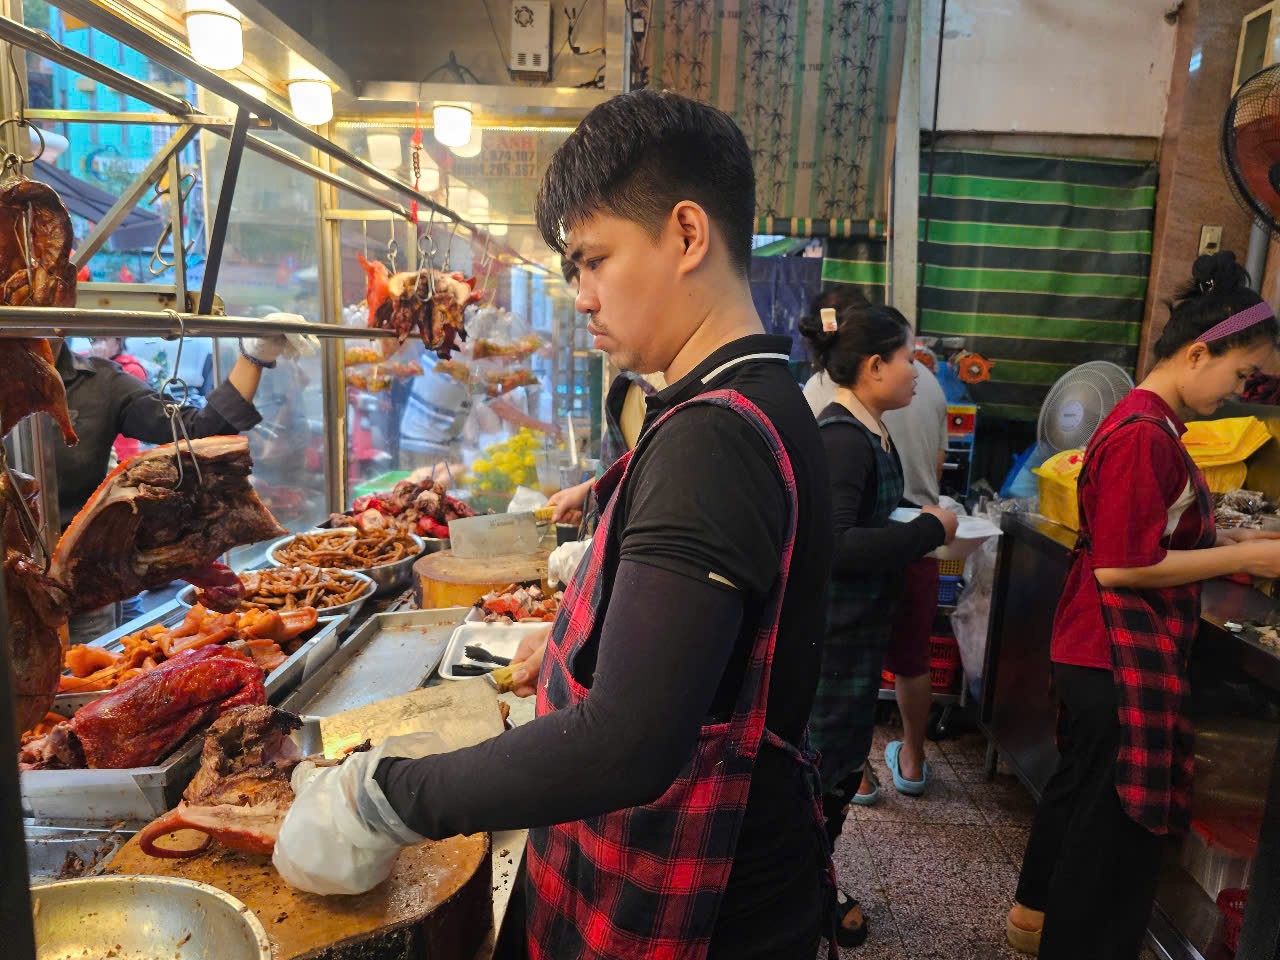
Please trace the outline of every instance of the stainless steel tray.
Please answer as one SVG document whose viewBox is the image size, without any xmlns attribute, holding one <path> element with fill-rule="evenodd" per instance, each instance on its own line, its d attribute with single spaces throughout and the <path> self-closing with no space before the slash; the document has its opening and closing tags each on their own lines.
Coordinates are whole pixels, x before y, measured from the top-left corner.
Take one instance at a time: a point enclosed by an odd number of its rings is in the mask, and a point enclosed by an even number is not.
<svg viewBox="0 0 1280 960">
<path fill-rule="evenodd" d="M 423 685 L 437 665 L 453 632 L 462 622 L 470 608 L 459 607 L 446 609 L 375 614 L 351 635 L 339 650 L 280 705 L 286 709 L 305 715 L 327 716 L 409 692 Z"/>
<path fill-rule="evenodd" d="M 77 827 L 51 827 L 28 822 L 24 826 L 29 872 L 33 881 L 67 879 L 74 877 L 99 875 L 132 834 L 131 830 L 114 830 Z M 66 871 L 75 857 L 87 868 L 67 875 Z"/>
<path fill-rule="evenodd" d="M 195 771 L 203 741 L 202 733 L 191 737 L 159 765 L 135 768 L 26 771 L 20 775 L 24 814 L 45 821 L 87 824 L 123 822 L 143 823 L 175 807 Z M 270 702 L 282 699 L 296 686 L 320 671 L 338 648 L 340 630 L 346 617 L 320 618 L 315 635 L 302 645 L 288 660 L 267 677 L 266 686 Z"/>
<path fill-rule="evenodd" d="M 319 617 L 314 634 L 280 666 L 270 673 L 265 680 L 269 701 L 276 702 L 313 671 L 337 649 L 340 633 L 348 618 L 345 614 L 333 617 Z M 98 639 L 91 644 L 115 651 L 122 649 L 122 638 L 156 624 L 170 626 L 181 622 L 189 609 L 175 601 L 161 607 Z M 56 696 L 50 711 L 68 718 L 85 705 L 101 698 L 112 691 L 106 690 L 81 693 L 64 693 Z"/>
</svg>

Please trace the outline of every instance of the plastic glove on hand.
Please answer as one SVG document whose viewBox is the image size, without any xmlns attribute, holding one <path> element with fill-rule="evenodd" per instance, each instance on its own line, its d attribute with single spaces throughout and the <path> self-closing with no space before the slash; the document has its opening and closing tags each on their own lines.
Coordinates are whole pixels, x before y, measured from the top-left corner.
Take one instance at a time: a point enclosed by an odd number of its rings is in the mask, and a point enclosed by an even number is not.
<svg viewBox="0 0 1280 960">
<path fill-rule="evenodd" d="M 301 890 L 323 895 L 364 893 L 388 878 L 400 849 L 426 840 L 407 826 L 391 806 L 373 776 L 383 757 L 418 757 L 442 751 L 443 742 L 432 733 L 390 738 L 371 751 L 352 754 L 339 766 L 321 768 L 306 760 L 297 766 L 290 780 L 296 797 L 280 829 L 273 853 L 273 863 L 285 882 Z"/>
<path fill-rule="evenodd" d="M 275 334 L 262 337 L 245 338 L 241 339 L 241 346 L 247 355 L 265 365 L 272 364 L 282 356 L 288 359 L 297 360 L 314 355 L 319 352 L 319 340 L 315 336 L 300 334 Z M 307 322 L 302 316 L 288 313 L 271 313 L 264 318 L 265 321 L 276 322 L 284 321 Z"/>
</svg>

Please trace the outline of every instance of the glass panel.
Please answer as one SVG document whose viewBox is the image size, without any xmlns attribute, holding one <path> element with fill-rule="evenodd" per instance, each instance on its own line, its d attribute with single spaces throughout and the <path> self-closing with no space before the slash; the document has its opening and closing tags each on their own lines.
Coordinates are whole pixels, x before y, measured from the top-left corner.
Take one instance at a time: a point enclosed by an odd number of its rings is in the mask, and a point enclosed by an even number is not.
<svg viewBox="0 0 1280 960">
<path fill-rule="evenodd" d="M 386 358 L 377 342 L 351 340 L 346 343 L 350 484 L 353 497 L 386 489 L 415 470 L 432 470 L 463 492 L 476 508 L 503 510 L 519 484 L 552 492 L 577 480 L 559 470 L 566 457 L 570 415 L 582 459 L 598 457 L 601 401 L 603 359 L 590 353 L 584 326 L 574 322 L 571 293 L 559 275 L 559 257 L 547 249 L 532 221 L 534 199 L 546 161 L 567 131 L 484 131 L 481 155 L 473 159 L 457 158 L 438 145 L 426 131 L 426 157 L 418 166 L 422 188 L 438 185 L 438 199 L 473 222 L 503 225 L 506 233 L 487 250 L 461 230 L 456 234 L 442 225 L 395 225 L 395 263 L 387 257 L 393 227 L 383 214 L 370 211 L 371 220 L 344 221 L 341 234 L 344 322 L 357 327 L 367 324 L 366 274 L 358 259 L 382 260 L 389 270 L 412 270 L 418 263 L 417 232 L 427 236 L 423 254 L 438 266 L 476 277 L 484 306 L 468 308 L 468 341 L 445 363 L 411 334 L 401 350 Z M 341 124 L 339 142 L 409 183 L 413 181 L 411 129 Z M 340 203 L 349 211 L 368 207 L 363 201 L 347 196 Z M 520 263 L 520 256 L 536 261 L 536 266 Z"/>
<path fill-rule="evenodd" d="M 229 315 L 264 317 L 273 312 L 296 313 L 313 322 L 320 322 L 316 192 L 313 180 L 247 150 L 243 155 L 217 286 Z M 265 419 L 248 434 L 254 461 L 254 487 L 290 531 L 310 528 L 327 517 L 321 356 L 317 354 L 302 360 L 279 359 L 277 369 L 264 371 L 255 403 Z M 222 137 L 206 134 L 205 167 L 211 198 L 219 196 L 229 143 Z M 229 371 L 239 355 L 236 341 L 218 341 L 221 372 Z M 293 153 L 304 149 L 284 134 L 259 130 L 259 134 Z M 253 547 L 232 555 L 236 564 L 247 562 Z"/>
<path fill-rule="evenodd" d="M 54 185 L 70 209 L 77 242 L 83 242 L 95 224 L 177 130 L 169 124 L 59 122 L 37 121 L 46 135 L 46 152 L 31 174 Z M 86 279 L 99 282 L 174 283 L 173 270 L 151 256 L 159 243 L 163 260 L 172 263 L 172 243 L 165 229 L 169 216 L 169 193 L 150 192 L 115 230 L 104 247 L 89 261 Z M 78 23 L 41 0 L 26 0 L 23 13 L 29 26 L 49 32 L 55 40 L 110 67 L 171 94 L 195 102 L 196 86 L 105 34 Z M 27 53 L 28 97 L 31 108 L 104 113 L 155 113 L 154 108 L 64 67 Z M 198 147 L 193 143 L 181 152 L 186 239 L 195 241 L 187 262 L 189 285 L 199 284 L 205 255 L 202 184 L 200 176 Z M 160 186 L 168 188 L 167 176 Z"/>
</svg>

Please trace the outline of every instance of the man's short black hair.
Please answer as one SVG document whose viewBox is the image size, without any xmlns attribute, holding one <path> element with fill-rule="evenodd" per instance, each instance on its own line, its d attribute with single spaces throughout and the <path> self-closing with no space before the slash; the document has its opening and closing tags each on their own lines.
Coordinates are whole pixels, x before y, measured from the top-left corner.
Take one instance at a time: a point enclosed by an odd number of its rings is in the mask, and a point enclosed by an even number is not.
<svg viewBox="0 0 1280 960">
<path fill-rule="evenodd" d="M 688 200 L 701 205 L 724 237 L 731 265 L 745 277 L 748 271 L 755 214 L 755 181 L 749 148 L 740 129 L 729 116 L 714 107 L 674 94 L 645 90 L 614 97 L 593 109 L 553 155 L 537 196 L 537 224 L 548 246 L 564 255 L 563 234 L 596 213 L 607 213 L 640 224 L 655 237 L 677 203 Z"/>
</svg>

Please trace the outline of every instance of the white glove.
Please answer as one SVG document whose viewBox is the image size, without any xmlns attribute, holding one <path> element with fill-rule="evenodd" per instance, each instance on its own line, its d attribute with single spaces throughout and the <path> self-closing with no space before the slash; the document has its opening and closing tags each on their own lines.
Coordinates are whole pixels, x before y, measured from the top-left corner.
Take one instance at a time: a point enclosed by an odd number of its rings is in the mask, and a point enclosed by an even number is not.
<svg viewBox="0 0 1280 960">
<path fill-rule="evenodd" d="M 585 540 L 566 543 L 556 548 L 550 555 L 548 562 L 548 581 L 553 585 L 567 585 L 591 547 L 592 537 Z"/>
<path fill-rule="evenodd" d="M 400 849 L 427 839 L 410 829 L 392 808 L 373 776 L 383 757 L 418 757 L 443 751 L 444 743 L 436 734 L 420 733 L 389 738 L 371 751 L 352 754 L 338 767 L 319 767 L 307 760 L 298 764 L 290 780 L 296 797 L 278 833 L 272 861 L 282 878 L 294 888 L 323 895 L 364 893 L 388 878 Z"/>
<path fill-rule="evenodd" d="M 271 366 L 282 356 L 288 359 L 299 360 L 319 352 L 319 339 L 311 335 L 297 334 L 274 334 L 261 337 L 240 338 L 241 349 L 248 357 L 264 366 Z M 300 315 L 285 313 L 272 313 L 262 319 L 272 322 L 286 321 L 307 322 Z"/>
</svg>

